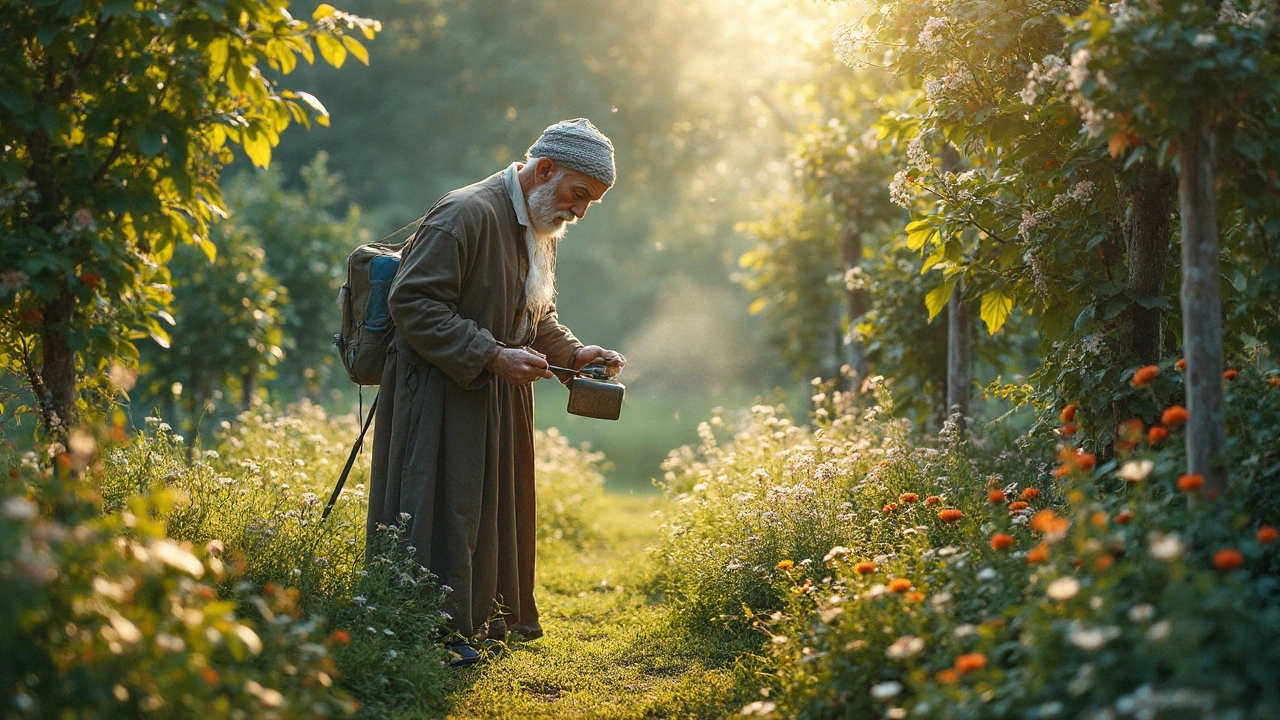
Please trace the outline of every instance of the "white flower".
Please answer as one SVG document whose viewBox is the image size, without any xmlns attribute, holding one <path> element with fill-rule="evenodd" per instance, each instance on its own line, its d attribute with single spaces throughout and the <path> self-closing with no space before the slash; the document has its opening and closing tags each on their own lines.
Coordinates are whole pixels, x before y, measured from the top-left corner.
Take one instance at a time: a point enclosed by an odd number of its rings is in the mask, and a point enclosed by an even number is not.
<svg viewBox="0 0 1280 720">
<path fill-rule="evenodd" d="M 1080 591 L 1080 584 L 1075 578 L 1069 577 L 1061 577 L 1050 582 L 1046 589 L 1047 596 L 1055 600 L 1064 601 L 1073 597 Z"/>
<path fill-rule="evenodd" d="M 903 685 L 895 681 L 885 681 L 872 686 L 871 690 L 871 694 L 874 699 L 881 701 L 888 700 L 900 694 L 903 689 Z"/>
<path fill-rule="evenodd" d="M 945 40 L 942 34 L 950 22 L 945 18 L 935 16 L 928 19 L 917 37 L 917 44 L 923 52 L 931 53 L 936 51 Z"/>
<path fill-rule="evenodd" d="M 1141 604 L 1131 607 L 1127 614 L 1130 620 L 1136 623 L 1144 623 L 1149 621 L 1154 615 L 1154 607 L 1149 604 Z"/>
<path fill-rule="evenodd" d="M 1164 561 L 1171 561 L 1182 557 L 1186 550 L 1185 544 L 1176 535 L 1153 532 L 1148 536 L 1149 550 L 1154 558 Z"/>
<path fill-rule="evenodd" d="M 1029 82 L 1019 93 L 1019 96 L 1023 103 L 1029 105 L 1033 104 L 1037 97 L 1037 92 L 1034 83 Z"/>
<path fill-rule="evenodd" d="M 932 158 L 924 147 L 923 140 L 919 137 L 915 137 L 909 143 L 907 149 L 907 157 L 912 167 L 925 171 L 929 170 L 932 165 Z"/>
<path fill-rule="evenodd" d="M 904 635 L 899 638 L 887 648 L 886 655 L 889 659 L 898 660 L 905 659 L 915 655 L 923 651 L 925 644 L 922 638 L 909 635 Z"/>
<path fill-rule="evenodd" d="M 895 204 L 904 208 L 909 208 L 914 200 L 914 194 L 911 189 L 908 171 L 904 169 L 896 173 L 893 180 L 889 186 L 890 199 Z"/>
<path fill-rule="evenodd" d="M 987 567 L 977 573 L 977 579 L 983 581 L 988 581 L 997 578 L 997 573 L 995 569 Z"/>
<path fill-rule="evenodd" d="M 1146 479 L 1150 475 L 1154 468 L 1154 464 L 1151 460 L 1131 461 L 1124 462 L 1117 474 L 1120 478 L 1130 482 L 1140 482 Z"/>
<path fill-rule="evenodd" d="M 1120 635 L 1120 629 L 1113 626 L 1097 628 L 1090 628 L 1076 622 L 1068 634 L 1069 642 L 1079 648 L 1090 652 L 1098 650 L 1109 641 Z"/>
<path fill-rule="evenodd" d="M 39 512 L 38 506 L 33 502 L 22 497 L 16 496 L 11 496 L 3 501 L 0 505 L 0 514 L 9 519 L 19 521 L 24 521 L 32 519 L 38 516 Z"/>
<path fill-rule="evenodd" d="M 975 625 L 967 623 L 965 623 L 955 627 L 953 631 L 954 635 L 958 638 L 968 637 L 976 633 L 977 629 Z"/>
<path fill-rule="evenodd" d="M 776 709 L 776 703 L 769 701 L 755 701 L 745 706 L 741 709 L 740 714 L 745 716 L 766 717 L 772 715 Z"/>
<path fill-rule="evenodd" d="M 1153 624 L 1148 630 L 1147 635 L 1149 641 L 1154 642 L 1160 642 L 1167 638 L 1171 631 L 1171 623 L 1167 620 L 1163 620 Z"/>
<path fill-rule="evenodd" d="M 1192 44 L 1197 48 L 1205 48 L 1213 45 L 1218 41 L 1215 34 L 1208 32 L 1196 34 Z"/>
<path fill-rule="evenodd" d="M 250 628 L 244 625 L 236 625 L 235 632 L 237 636 L 250 652 L 255 655 L 259 654 L 263 648 L 263 643 L 257 634 Z"/>
</svg>

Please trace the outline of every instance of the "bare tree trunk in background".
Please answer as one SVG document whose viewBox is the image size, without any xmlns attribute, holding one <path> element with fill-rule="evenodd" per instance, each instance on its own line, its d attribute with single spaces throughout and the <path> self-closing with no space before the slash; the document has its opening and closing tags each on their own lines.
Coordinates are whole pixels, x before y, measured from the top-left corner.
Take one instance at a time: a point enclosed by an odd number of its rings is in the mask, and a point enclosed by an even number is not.
<svg viewBox="0 0 1280 720">
<path fill-rule="evenodd" d="M 957 280 L 948 303 L 948 332 L 946 417 L 958 413 L 964 418 L 970 415 L 970 388 L 972 381 L 971 347 L 972 333 L 972 322 L 969 309 L 963 298 L 964 281 L 962 277 Z M 960 161 L 959 153 L 951 144 L 945 144 L 940 154 L 941 167 L 944 172 L 953 172 L 958 169 Z M 963 422 L 959 430 L 964 431 Z"/>
<path fill-rule="evenodd" d="M 253 400 L 256 394 L 256 371 L 252 368 L 243 372 L 242 376 L 241 399 L 241 412 L 247 411 L 252 408 Z"/>
<path fill-rule="evenodd" d="M 970 388 L 972 381 L 971 350 L 972 322 L 968 305 L 962 299 L 964 282 L 962 277 L 955 283 L 948 307 L 948 323 L 947 416 L 959 413 L 962 418 L 968 417 L 970 410 Z"/>
<path fill-rule="evenodd" d="M 42 360 L 40 374 L 43 391 L 36 399 L 45 411 L 41 414 L 45 419 L 46 429 L 53 441 L 66 443 L 70 429 L 78 423 L 76 408 L 77 377 L 74 351 L 71 347 L 68 336 L 74 315 L 75 299 L 64 291 L 58 299 L 45 305 L 40 329 Z"/>
<path fill-rule="evenodd" d="M 1179 204 L 1182 234 L 1182 274 L 1181 297 L 1186 365 L 1185 384 L 1189 418 L 1186 428 L 1188 472 L 1204 475 L 1208 489 L 1225 490 L 1227 481 L 1225 416 L 1224 408 L 1222 326 L 1215 175 L 1215 140 L 1212 120 L 1205 107 L 1197 107 L 1179 141 Z"/>
<path fill-rule="evenodd" d="M 1136 299 L 1129 311 L 1132 347 L 1141 365 L 1157 364 L 1162 354 L 1162 325 L 1163 311 L 1158 307 L 1145 307 L 1141 301 L 1148 300 L 1151 305 L 1164 296 L 1172 213 L 1176 195 L 1176 178 L 1168 171 L 1160 168 L 1151 162 L 1143 162 L 1137 168 L 1137 178 L 1133 185 L 1127 255 L 1129 292 Z"/>
<path fill-rule="evenodd" d="M 866 290 L 861 288 L 849 288 L 846 284 L 846 309 L 848 321 L 848 331 L 844 337 L 846 361 L 852 371 L 849 381 L 851 392 L 858 392 L 862 382 L 867 376 L 869 371 L 865 350 L 854 336 L 854 328 L 859 320 L 868 310 L 868 302 Z M 842 253 L 846 279 L 850 277 L 850 273 L 860 267 L 863 247 L 858 218 L 854 217 L 846 221 L 843 230 Z"/>
</svg>

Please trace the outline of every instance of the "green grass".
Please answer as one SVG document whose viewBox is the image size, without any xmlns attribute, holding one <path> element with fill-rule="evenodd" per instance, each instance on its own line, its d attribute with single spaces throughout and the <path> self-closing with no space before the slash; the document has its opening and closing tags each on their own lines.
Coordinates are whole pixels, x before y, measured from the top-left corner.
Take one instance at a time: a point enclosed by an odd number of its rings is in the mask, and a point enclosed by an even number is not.
<svg viewBox="0 0 1280 720">
<path fill-rule="evenodd" d="M 667 502 L 653 495 L 607 493 L 596 521 L 601 541 L 580 552 L 553 543 L 540 549 L 538 597 L 546 636 L 531 642 L 514 642 L 507 653 L 477 667 L 454 672 L 450 718 L 702 718 L 731 716 L 749 700 L 760 684 L 734 659 L 742 648 L 696 646 L 682 636 L 669 622 L 668 611 L 648 590 L 652 568 L 646 549 L 659 542 L 659 520 L 652 515 Z"/>
</svg>

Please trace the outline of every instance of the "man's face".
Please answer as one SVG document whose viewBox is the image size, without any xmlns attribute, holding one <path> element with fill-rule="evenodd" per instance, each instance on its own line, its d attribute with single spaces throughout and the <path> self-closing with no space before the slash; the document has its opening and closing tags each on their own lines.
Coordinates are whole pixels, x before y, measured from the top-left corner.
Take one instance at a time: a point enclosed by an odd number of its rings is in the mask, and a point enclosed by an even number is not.
<svg viewBox="0 0 1280 720">
<path fill-rule="evenodd" d="M 609 188 L 604 183 L 579 172 L 558 166 L 550 159 L 541 159 L 538 165 L 535 177 L 540 185 L 551 183 L 548 188 L 539 187 L 534 190 L 547 205 L 544 209 L 551 210 L 549 220 L 553 231 L 561 229 L 565 225 L 571 225 L 584 216 L 591 203 L 599 201 Z"/>
</svg>

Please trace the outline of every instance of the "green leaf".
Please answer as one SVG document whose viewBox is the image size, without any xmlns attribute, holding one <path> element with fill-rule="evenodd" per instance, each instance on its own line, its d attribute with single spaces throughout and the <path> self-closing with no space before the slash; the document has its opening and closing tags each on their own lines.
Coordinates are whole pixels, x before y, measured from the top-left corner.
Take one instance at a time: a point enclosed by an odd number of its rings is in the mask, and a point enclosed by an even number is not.
<svg viewBox="0 0 1280 720">
<path fill-rule="evenodd" d="M 353 37 L 349 36 L 343 36 L 342 43 L 351 54 L 358 60 L 365 65 L 369 65 L 369 57 L 367 49 L 357 40 Z"/>
<path fill-rule="evenodd" d="M 272 151 L 271 143 L 268 136 L 255 128 L 251 128 L 242 134 L 241 144 L 252 163 L 257 167 L 266 168 L 270 162 Z"/>
<path fill-rule="evenodd" d="M 204 238 L 197 238 L 197 245 L 202 252 L 206 256 L 210 263 L 215 262 L 217 254 L 217 246 L 211 241 Z"/>
<path fill-rule="evenodd" d="M 904 230 L 907 234 L 907 244 L 908 248 L 914 251 L 919 250 L 937 233 L 936 229 L 927 221 L 922 220 L 909 223 Z"/>
<path fill-rule="evenodd" d="M 207 50 L 209 62 L 209 76 L 214 79 L 221 78 L 226 71 L 229 58 L 229 40 L 226 38 L 217 38 L 210 43 Z"/>
<path fill-rule="evenodd" d="M 325 3 L 321 3 L 312 14 L 313 20 L 318 21 L 322 20 L 335 14 L 336 10 L 332 5 Z"/>
<path fill-rule="evenodd" d="M 318 34 L 316 37 L 316 43 L 322 57 L 332 66 L 336 68 L 341 68 L 345 61 L 347 54 L 347 49 L 334 36 L 327 34 Z"/>
<path fill-rule="evenodd" d="M 947 279 L 939 286 L 930 291 L 926 296 L 926 304 L 929 314 L 929 320 L 932 321 L 948 304 L 959 275 L 955 275 Z"/>
<path fill-rule="evenodd" d="M 987 326 L 989 334 L 993 335 L 1005 324 L 1011 313 L 1013 305 L 1013 297 L 1007 286 L 986 293 L 982 296 L 980 306 L 980 316 Z"/>
</svg>

